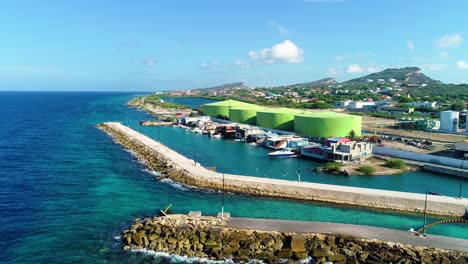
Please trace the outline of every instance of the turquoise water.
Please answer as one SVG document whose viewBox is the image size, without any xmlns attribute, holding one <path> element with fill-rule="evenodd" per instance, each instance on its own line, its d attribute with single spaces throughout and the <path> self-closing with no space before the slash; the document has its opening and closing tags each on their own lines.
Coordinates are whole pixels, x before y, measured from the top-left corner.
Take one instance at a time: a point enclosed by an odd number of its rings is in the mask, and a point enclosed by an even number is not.
<svg viewBox="0 0 468 264">
<path fill-rule="evenodd" d="M 121 121 L 132 124 L 137 130 L 137 121 L 151 118 L 145 113 L 127 107 L 123 104 L 131 98 L 132 94 L 114 93 L 30 93 L 0 92 L 0 234 L 0 263 L 116 263 L 143 262 L 151 257 L 121 250 L 120 240 L 114 238 L 132 222 L 133 218 L 154 215 L 160 209 L 172 203 L 174 213 L 186 213 L 191 210 L 199 210 L 206 214 L 215 215 L 219 210 L 221 194 L 156 181 L 132 155 L 113 143 L 109 137 L 95 128 L 95 124 L 105 121 Z M 236 216 L 325 221 L 382 226 L 401 230 L 420 226 L 423 220 L 421 216 L 402 215 L 286 200 L 276 200 L 229 194 L 225 201 L 225 209 Z M 217 167 L 225 172 L 265 175 L 281 178 L 288 172 L 292 178 L 297 165 L 293 160 L 273 161 L 266 159 L 265 150 L 236 142 L 220 140 L 216 141 L 200 136 L 190 134 L 182 129 L 146 127 L 141 131 L 157 139 L 161 136 L 162 141 L 184 154 L 194 153 L 194 139 L 198 144 L 197 158 L 205 165 Z M 445 225 L 429 229 L 430 233 L 468 238 L 468 232 L 463 225 Z M 428 177 L 442 185 L 455 184 L 455 179 L 429 174 L 404 174 L 395 179 L 405 178 L 407 182 L 418 181 L 420 177 Z M 385 179 L 361 178 L 342 178 L 334 177 L 343 184 L 372 185 Z M 315 178 L 331 179 L 324 175 L 304 173 L 304 181 Z M 303 161 L 302 167 L 318 165 L 311 161 Z M 222 157 L 224 161 L 216 164 L 215 157 Z M 156 262 L 169 262 L 163 259 Z"/>
</svg>

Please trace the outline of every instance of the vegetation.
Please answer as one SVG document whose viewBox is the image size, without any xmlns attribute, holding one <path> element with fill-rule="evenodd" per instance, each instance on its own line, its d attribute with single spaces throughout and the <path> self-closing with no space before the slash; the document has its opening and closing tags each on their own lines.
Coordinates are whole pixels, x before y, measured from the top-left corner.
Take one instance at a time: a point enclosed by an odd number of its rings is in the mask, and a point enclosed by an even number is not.
<svg viewBox="0 0 468 264">
<path fill-rule="evenodd" d="M 364 174 L 369 176 L 372 175 L 376 172 L 376 169 L 374 167 L 367 165 L 363 165 L 359 166 L 356 170 Z"/>
<path fill-rule="evenodd" d="M 328 172 L 335 173 L 339 173 L 341 170 L 341 166 L 342 168 L 343 164 L 338 162 L 328 162 L 327 164 L 326 162 L 324 169 Z"/>
<path fill-rule="evenodd" d="M 143 104 L 151 104 L 159 107 L 166 108 L 185 109 L 190 109 L 190 107 L 189 106 L 183 105 L 177 103 L 169 102 L 163 99 L 161 96 L 152 94 L 154 95 L 149 95 L 137 98 L 132 101 L 135 101 L 142 98 L 143 98 Z"/>
<path fill-rule="evenodd" d="M 393 159 L 385 162 L 384 166 L 394 169 L 402 169 L 408 166 L 407 165 L 404 161 L 403 161 L 399 159 Z"/>
</svg>

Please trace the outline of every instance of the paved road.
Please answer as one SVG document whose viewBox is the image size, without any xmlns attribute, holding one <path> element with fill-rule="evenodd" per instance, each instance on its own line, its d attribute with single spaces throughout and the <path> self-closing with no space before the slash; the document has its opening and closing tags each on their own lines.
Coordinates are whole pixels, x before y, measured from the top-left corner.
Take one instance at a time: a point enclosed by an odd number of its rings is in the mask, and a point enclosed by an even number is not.
<svg viewBox="0 0 468 264">
<path fill-rule="evenodd" d="M 412 245 L 438 248 L 455 250 L 463 252 L 468 252 L 468 240 L 464 239 L 447 237 L 435 235 L 427 235 L 426 238 L 418 236 L 410 232 L 384 228 L 359 225 L 343 224 L 323 222 L 297 221 L 248 218 L 230 218 L 227 223 L 227 227 L 236 228 L 269 231 L 305 233 L 318 233 L 327 234 L 348 235 L 368 239 L 376 239 L 388 242 L 395 242 Z"/>
</svg>

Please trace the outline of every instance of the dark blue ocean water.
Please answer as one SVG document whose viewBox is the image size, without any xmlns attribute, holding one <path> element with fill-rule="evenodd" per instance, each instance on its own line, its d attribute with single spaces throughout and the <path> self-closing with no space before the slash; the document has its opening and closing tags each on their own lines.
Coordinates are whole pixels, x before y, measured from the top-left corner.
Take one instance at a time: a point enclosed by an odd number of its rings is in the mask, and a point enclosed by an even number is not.
<svg viewBox="0 0 468 264">
<path fill-rule="evenodd" d="M 195 157 L 195 143 L 198 150 L 196 155 L 203 165 L 216 167 L 227 172 L 291 179 L 296 178 L 297 161 L 285 160 L 275 163 L 267 159 L 265 150 L 237 142 L 220 140 L 216 141 L 175 128 L 138 127 L 138 121 L 151 118 L 146 113 L 129 108 L 124 105 L 133 95 L 124 93 L 0 92 L 0 235 L 0 263 L 138 263 L 151 260 L 158 263 L 170 261 L 163 259 L 154 260 L 153 256 L 123 251 L 117 235 L 131 223 L 133 218 L 154 215 L 160 209 L 172 202 L 174 212 L 185 213 L 191 210 L 199 210 L 206 214 L 216 215 L 220 206 L 220 194 L 192 189 L 175 184 L 155 181 L 152 175 L 127 152 L 112 142 L 110 138 L 95 128 L 96 123 L 107 121 L 121 121 L 164 143 L 186 155 Z M 421 226 L 422 216 L 410 216 L 284 200 L 263 199 L 239 195 L 227 195 L 225 209 L 238 216 L 324 221 L 371 225 L 401 229 Z M 440 191 L 455 196 L 457 179 L 437 175 L 420 173 L 378 178 L 361 177 L 340 178 L 304 172 L 303 180 L 362 186 L 370 186 L 423 192 L 424 179 Z M 468 238 L 466 227 L 459 225 L 446 225 L 427 230 L 431 233 Z M 303 161 L 302 168 L 318 166 L 311 161 Z"/>
</svg>

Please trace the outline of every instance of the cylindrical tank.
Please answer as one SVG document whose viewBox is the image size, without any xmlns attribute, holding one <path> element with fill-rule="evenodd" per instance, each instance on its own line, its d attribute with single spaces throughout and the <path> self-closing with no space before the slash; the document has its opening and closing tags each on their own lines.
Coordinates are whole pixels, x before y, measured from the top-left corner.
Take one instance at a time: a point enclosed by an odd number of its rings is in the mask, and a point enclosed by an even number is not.
<svg viewBox="0 0 468 264">
<path fill-rule="evenodd" d="M 294 120 L 294 124 L 295 132 L 306 136 L 321 137 L 344 137 L 350 134 L 351 130 L 353 130 L 356 136 L 361 135 L 361 128 L 362 118 L 358 116 L 329 112 L 309 112 L 311 113 L 296 114 Z"/>
<path fill-rule="evenodd" d="M 255 106 L 255 105 L 238 101 L 234 100 L 226 100 L 218 102 L 206 104 L 203 105 L 203 110 L 204 114 L 209 116 L 216 117 L 229 117 L 229 109 L 234 107 L 249 106 Z"/>
<path fill-rule="evenodd" d="M 440 130 L 449 132 L 450 131 L 454 131 L 454 123 L 456 123 L 458 129 L 458 123 L 459 113 L 460 112 L 448 110 L 450 111 L 442 111 L 440 114 L 440 121 L 441 125 L 440 126 Z"/>
<path fill-rule="evenodd" d="M 260 108 L 256 106 L 245 106 L 241 107 L 234 107 L 229 109 L 229 118 L 231 121 L 246 124 L 255 125 L 256 123 L 256 119 L 257 111 L 261 109 Z"/>
<path fill-rule="evenodd" d="M 292 109 L 280 108 L 266 108 L 261 110 L 257 111 L 256 122 L 257 126 L 274 129 L 290 131 L 294 130 L 294 114 L 300 112 Z"/>
</svg>

